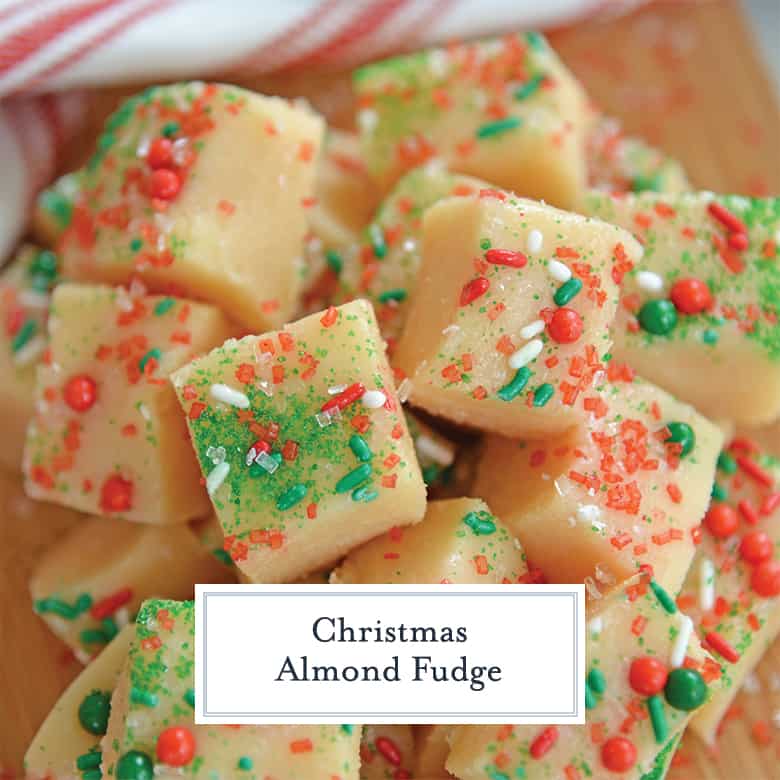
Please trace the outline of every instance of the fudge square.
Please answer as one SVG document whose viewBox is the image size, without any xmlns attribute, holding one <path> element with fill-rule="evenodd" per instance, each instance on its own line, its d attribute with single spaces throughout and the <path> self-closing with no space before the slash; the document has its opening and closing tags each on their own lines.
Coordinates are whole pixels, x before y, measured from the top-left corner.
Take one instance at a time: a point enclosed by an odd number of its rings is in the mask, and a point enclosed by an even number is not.
<svg viewBox="0 0 780 780">
<path fill-rule="evenodd" d="M 719 685 L 719 665 L 700 646 L 692 631 L 690 618 L 679 612 L 668 595 L 659 599 L 643 578 L 636 578 L 608 596 L 590 612 L 586 633 L 586 667 L 585 724 L 569 726 L 474 725 L 454 727 L 447 769 L 460 780 L 482 780 L 493 777 L 538 780 L 554 778 L 617 777 L 628 780 L 662 777 L 676 742 L 690 720 Z M 646 774 L 659 767 L 658 774 Z"/>
<path fill-rule="evenodd" d="M 143 601 L 152 596 L 180 599 L 193 598 L 195 583 L 235 582 L 235 574 L 206 548 L 186 524 L 162 526 L 125 522 L 114 518 L 88 517 L 49 547 L 37 562 L 30 581 L 30 590 L 34 608 L 51 629 L 72 649 L 79 660 L 86 662 L 102 650 L 124 624 L 133 619 Z"/>
<path fill-rule="evenodd" d="M 584 418 L 577 400 L 603 368 L 602 359 L 611 346 L 609 327 L 615 312 L 618 290 L 613 278 L 621 266 L 639 258 L 641 247 L 625 230 L 490 189 L 475 195 L 444 199 L 428 209 L 423 220 L 423 259 L 403 333 L 393 360 L 411 381 L 411 403 L 456 422 L 508 436 L 559 434 Z"/>
<path fill-rule="evenodd" d="M 210 495 L 225 535 L 226 548 L 240 570 L 256 582 L 291 581 L 337 561 L 344 553 L 392 527 L 418 522 L 425 512 L 425 488 L 371 305 L 360 300 L 298 320 L 277 332 L 230 341 L 177 371 L 171 378 L 187 418 L 191 437 Z"/>
<path fill-rule="evenodd" d="M 315 167 L 324 124 L 304 106 L 225 85 L 191 83 L 152 87 L 124 103 L 107 121 L 95 153 L 82 173 L 71 224 L 60 243 L 66 274 L 71 279 L 123 284 L 136 275 L 157 291 L 177 293 L 215 303 L 248 328 L 261 329 L 280 326 L 296 310 L 302 277 L 303 240 L 306 229 L 306 207 L 313 203 Z"/>
<path fill-rule="evenodd" d="M 572 207 L 586 187 L 585 138 L 591 115 L 585 92 L 539 33 L 527 33 L 428 50 L 367 65 L 357 70 L 352 78 L 359 108 L 357 120 L 367 166 L 386 191 L 403 172 L 431 158 L 440 156 L 452 170 L 484 179 L 505 188 L 567 208 Z"/>
<path fill-rule="evenodd" d="M 724 683 L 692 721 L 691 728 L 706 742 L 711 744 L 715 741 L 720 723 L 745 679 L 770 647 L 780 630 L 780 461 L 759 449 L 752 440 L 737 436 L 720 456 L 712 503 L 703 520 L 700 542 L 691 568 L 678 598 L 679 607 L 689 613 L 704 644 L 723 665 Z"/>
<path fill-rule="evenodd" d="M 187 438 L 187 431 L 167 376 L 194 356 L 224 341 L 233 331 L 218 308 L 171 297 L 145 295 L 139 290 L 67 283 L 59 285 L 54 292 L 49 326 L 50 352 L 38 371 L 35 415 L 28 428 L 24 457 L 25 487 L 31 497 L 70 506 L 90 514 L 116 516 L 147 523 L 179 523 L 206 513 L 210 507 Z"/>
<path fill-rule="evenodd" d="M 338 777 L 342 780 L 359 780 L 361 726 L 339 725 L 243 726 L 239 728 L 228 726 L 198 725 L 194 724 L 195 616 L 193 603 L 167 600 L 151 600 L 144 603 L 138 615 L 126 663 L 111 701 L 111 712 L 107 731 L 101 742 L 103 777 L 126 778 L 178 777 L 277 778 L 288 780 L 311 780 Z"/>
<path fill-rule="evenodd" d="M 771 424 L 780 414 L 780 326 L 777 321 L 780 247 L 780 198 L 758 199 L 701 192 L 673 195 L 648 193 L 613 197 L 595 192 L 587 197 L 583 212 L 632 230 L 645 247 L 644 257 L 625 276 L 614 331 L 614 353 L 632 364 L 641 374 L 715 420 L 726 419 L 745 425 Z"/>
<path fill-rule="evenodd" d="M 552 582 L 585 582 L 591 597 L 635 574 L 641 566 L 652 572 L 657 582 L 674 595 L 678 592 L 693 557 L 701 521 L 708 504 L 722 437 L 719 429 L 692 409 L 651 385 L 631 377 L 626 366 L 609 363 L 608 374 L 616 380 L 579 401 L 587 415 L 587 423 L 553 439 L 515 441 L 494 436 L 487 437 L 474 488 L 517 535 L 533 565 L 538 566 Z"/>
<path fill-rule="evenodd" d="M 3 445 L 0 449 L 0 465 L 11 471 L 20 472 L 26 427 L 34 412 L 34 395 L 36 367 L 47 348 L 46 323 L 49 307 L 49 294 L 59 277 L 58 258 L 51 251 L 39 249 L 31 245 L 24 245 L 0 275 L 0 316 L 4 324 L 0 337 L 0 377 L 0 418 L 3 435 Z"/>
<path fill-rule="evenodd" d="M 429 502 L 423 522 L 408 528 L 394 528 L 350 553 L 331 576 L 331 582 L 339 584 L 366 583 L 424 583 L 493 584 L 522 582 L 527 572 L 522 548 L 507 529 L 490 511 L 483 500 L 471 498 L 457 498 Z"/>
</svg>

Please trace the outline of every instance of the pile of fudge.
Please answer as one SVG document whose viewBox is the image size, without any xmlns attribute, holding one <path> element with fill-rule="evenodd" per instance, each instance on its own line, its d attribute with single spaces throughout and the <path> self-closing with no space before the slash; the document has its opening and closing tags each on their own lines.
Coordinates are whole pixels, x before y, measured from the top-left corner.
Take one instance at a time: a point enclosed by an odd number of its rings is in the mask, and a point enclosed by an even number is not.
<svg viewBox="0 0 780 780">
<path fill-rule="evenodd" d="M 780 415 L 780 201 L 693 190 L 680 164 L 602 117 L 541 35 L 529 33 L 435 49 L 371 64 L 354 72 L 356 133 L 329 128 L 304 102 L 263 96 L 230 85 L 191 83 L 152 87 L 126 101 L 107 121 L 88 162 L 44 191 L 34 211 L 37 246 L 25 245 L 1 276 L 4 464 L 24 474 L 25 490 L 47 512 L 76 511 L 80 521 L 40 558 L 30 584 L 33 608 L 85 666 L 42 725 L 25 758 L 29 776 L 147 780 L 164 777 L 318 780 L 663 778 L 685 727 L 710 744 L 742 681 L 780 630 L 780 433 L 771 426 Z M 194 582 L 261 583 L 584 583 L 588 599 L 586 721 L 583 726 L 202 726 L 194 724 Z"/>
</svg>

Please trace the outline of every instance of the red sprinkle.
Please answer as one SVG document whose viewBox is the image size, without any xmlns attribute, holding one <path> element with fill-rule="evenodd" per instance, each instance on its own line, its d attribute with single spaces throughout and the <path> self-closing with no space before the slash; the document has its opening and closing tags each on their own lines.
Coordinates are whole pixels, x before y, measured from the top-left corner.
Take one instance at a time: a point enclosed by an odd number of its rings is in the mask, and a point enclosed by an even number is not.
<svg viewBox="0 0 780 780">
<path fill-rule="evenodd" d="M 337 408 L 342 410 L 362 397 L 366 391 L 365 387 L 361 382 L 356 382 L 349 386 L 337 395 L 327 401 L 321 408 L 321 412 L 326 413 L 330 412 Z"/>
<path fill-rule="evenodd" d="M 102 620 L 112 615 L 119 609 L 132 599 L 132 589 L 125 587 L 106 597 L 94 603 L 90 609 L 90 615 L 97 620 Z"/>
<path fill-rule="evenodd" d="M 749 247 L 749 239 L 747 235 L 743 233 L 733 233 L 729 236 L 728 243 L 729 247 L 737 251 L 743 251 Z"/>
<path fill-rule="evenodd" d="M 534 740 L 530 746 L 530 753 L 533 759 L 539 760 L 550 751 L 557 741 L 559 734 L 557 727 L 553 726 L 549 726 L 542 731 Z"/>
<path fill-rule="evenodd" d="M 93 406 L 97 398 L 96 382 L 89 376 L 85 374 L 80 374 L 72 377 L 67 381 L 63 390 L 63 397 L 68 406 L 75 411 L 80 412 L 85 412 Z"/>
<path fill-rule="evenodd" d="M 524 267 L 527 263 L 527 258 L 523 253 L 509 250 L 495 249 L 489 249 L 485 254 L 485 258 L 489 264 L 519 268 Z"/>
<path fill-rule="evenodd" d="M 119 475 L 111 475 L 104 482 L 101 488 L 101 494 L 100 505 L 104 512 L 120 512 L 132 509 L 133 489 L 133 483 L 125 479 Z"/>
<path fill-rule="evenodd" d="M 375 742 L 375 746 L 377 750 L 385 759 L 389 763 L 394 766 L 400 766 L 402 759 L 401 751 L 393 740 L 387 737 L 381 736 L 376 738 Z"/>
<path fill-rule="evenodd" d="M 762 468 L 752 459 L 744 455 L 737 455 L 735 459 L 741 470 L 754 480 L 767 487 L 772 487 L 774 483 L 772 475 Z"/>
<path fill-rule="evenodd" d="M 723 636 L 718 633 L 713 631 L 706 634 L 704 638 L 706 643 L 719 655 L 731 663 L 735 663 L 739 660 L 740 655 L 735 649 Z"/>
<path fill-rule="evenodd" d="M 484 277 L 478 277 L 465 285 L 461 291 L 460 300 L 460 305 L 465 306 L 471 303 L 486 293 L 490 287 L 490 283 L 488 279 Z"/>
<path fill-rule="evenodd" d="M 747 227 L 739 218 L 730 211 L 716 201 L 711 201 L 708 206 L 708 211 L 711 216 L 725 227 L 729 232 L 745 234 L 748 232 Z"/>
</svg>

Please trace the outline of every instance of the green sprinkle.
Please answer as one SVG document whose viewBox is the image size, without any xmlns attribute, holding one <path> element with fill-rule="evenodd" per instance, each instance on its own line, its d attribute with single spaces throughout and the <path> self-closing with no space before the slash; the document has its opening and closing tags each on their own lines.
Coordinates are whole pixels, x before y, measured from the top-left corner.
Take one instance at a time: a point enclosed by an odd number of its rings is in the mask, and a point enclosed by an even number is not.
<svg viewBox="0 0 780 780">
<path fill-rule="evenodd" d="M 487 123 L 479 127 L 476 132 L 477 139 L 483 139 L 500 135 L 508 131 L 518 128 L 522 123 L 520 119 L 516 117 L 509 117 L 493 122 Z"/>
<path fill-rule="evenodd" d="M 111 693 L 93 689 L 81 702 L 78 709 L 78 719 L 82 728 L 90 734 L 97 736 L 102 736 L 106 734 L 109 721 Z"/>
<path fill-rule="evenodd" d="M 115 144 L 116 139 L 112 131 L 106 131 L 98 137 L 96 146 L 99 152 L 107 152 Z"/>
<path fill-rule="evenodd" d="M 82 770 L 93 769 L 99 767 L 102 759 L 102 753 L 99 751 L 93 751 L 81 755 L 76 758 L 76 765 L 77 769 Z"/>
<path fill-rule="evenodd" d="M 422 472 L 423 480 L 427 486 L 434 483 L 440 474 L 440 469 L 438 465 L 434 464 L 430 464 L 422 468 Z"/>
<path fill-rule="evenodd" d="M 492 517 L 489 513 L 484 511 L 476 512 L 473 511 L 468 513 L 463 517 L 463 521 L 472 531 L 476 536 L 485 535 L 492 535 L 496 530 L 496 526 Z"/>
<path fill-rule="evenodd" d="M 164 124 L 161 130 L 162 135 L 169 138 L 174 135 L 180 130 L 180 126 L 178 122 L 169 122 Z"/>
<path fill-rule="evenodd" d="M 519 395 L 524 389 L 532 375 L 531 370 L 525 366 L 517 370 L 512 380 L 500 389 L 497 394 L 500 399 L 507 402 L 511 401 Z"/>
<path fill-rule="evenodd" d="M 489 780 L 510 780 L 509 776 L 505 773 L 500 771 L 492 766 L 489 765 L 485 767 L 485 771 Z"/>
<path fill-rule="evenodd" d="M 603 694 L 606 690 L 607 685 L 605 676 L 601 670 L 597 668 L 590 669 L 587 679 L 587 685 L 597 694 Z"/>
<path fill-rule="evenodd" d="M 338 494 L 349 492 L 367 480 L 372 475 L 372 467 L 368 464 L 362 464 L 348 473 L 338 481 L 335 487 L 335 492 Z"/>
<path fill-rule="evenodd" d="M 583 285 L 581 280 L 574 276 L 560 286 L 553 295 L 553 299 L 556 305 L 563 306 L 570 302 L 581 290 Z"/>
<path fill-rule="evenodd" d="M 367 503 L 374 500 L 378 497 L 378 492 L 372 488 L 371 483 L 357 488 L 352 492 L 351 497 L 353 501 Z"/>
<path fill-rule="evenodd" d="M 702 341 L 708 345 L 712 345 L 716 344 L 719 340 L 719 335 L 717 331 L 710 329 L 706 329 L 702 334 Z"/>
<path fill-rule="evenodd" d="M 42 192 L 39 201 L 41 208 L 53 216 L 61 228 L 67 228 L 70 224 L 72 219 L 73 207 L 71 201 L 61 193 L 53 189 Z"/>
<path fill-rule="evenodd" d="M 99 629 L 86 629 L 80 632 L 79 637 L 80 641 L 85 645 L 96 644 L 107 644 L 110 639 L 105 632 Z"/>
<path fill-rule="evenodd" d="M 353 434 L 349 440 L 349 446 L 354 455 L 362 462 L 366 462 L 372 460 L 373 454 L 369 446 L 364 438 L 358 434 Z"/>
<path fill-rule="evenodd" d="M 400 288 L 395 288 L 382 292 L 378 297 L 378 301 L 381 303 L 385 303 L 389 301 L 403 302 L 407 297 L 407 290 Z"/>
<path fill-rule="evenodd" d="M 692 452 L 695 446 L 695 434 L 691 426 L 686 423 L 680 422 L 671 422 L 666 425 L 670 432 L 670 436 L 664 442 L 681 444 L 681 457 L 685 457 Z"/>
<path fill-rule="evenodd" d="M 164 298 L 155 305 L 154 312 L 155 316 L 160 316 L 168 312 L 175 304 L 175 299 L 171 298 Z"/>
<path fill-rule="evenodd" d="M 348 724 L 342 724 L 341 726 L 341 730 L 345 732 L 345 733 L 349 735 L 353 734 L 354 730 L 354 725 Z"/>
<path fill-rule="evenodd" d="M 716 501 L 720 501 L 721 502 L 726 500 L 728 496 L 727 490 L 718 483 L 714 481 L 711 493 L 711 498 Z"/>
<path fill-rule="evenodd" d="M 736 462 L 730 454 L 722 450 L 717 459 L 717 468 L 728 475 L 736 474 L 737 466 Z"/>
<path fill-rule="evenodd" d="M 233 566 L 233 562 L 228 552 L 221 547 L 217 547 L 212 550 L 212 554 L 223 564 L 229 566 Z"/>
<path fill-rule="evenodd" d="M 546 41 L 544 36 L 538 32 L 534 31 L 527 31 L 525 36 L 531 48 L 537 51 L 543 51 L 546 47 Z"/>
<path fill-rule="evenodd" d="M 665 589 L 664 589 L 654 580 L 650 580 L 650 586 L 659 602 L 666 612 L 670 614 L 674 614 L 678 611 L 675 602 Z"/>
<path fill-rule="evenodd" d="M 387 252 L 387 247 L 385 241 L 384 233 L 381 226 L 377 223 L 372 223 L 368 229 L 369 238 L 373 249 L 374 254 L 377 258 L 381 259 L 385 257 Z"/>
<path fill-rule="evenodd" d="M 11 344 L 12 351 L 15 353 L 19 352 L 33 337 L 36 334 L 38 327 L 36 320 L 28 319 L 22 325 L 19 330 L 13 338 Z"/>
<path fill-rule="evenodd" d="M 251 758 L 247 756 L 241 756 L 238 761 L 238 769 L 248 771 L 253 768 L 253 762 Z"/>
<path fill-rule="evenodd" d="M 39 251 L 30 264 L 28 271 L 31 276 L 42 276 L 51 281 L 57 277 L 58 271 L 58 263 L 57 256 L 49 250 Z"/>
<path fill-rule="evenodd" d="M 82 773 L 81 780 L 102 780 L 102 770 L 99 768 L 88 770 Z"/>
<path fill-rule="evenodd" d="M 585 705 L 586 709 L 593 709 L 597 704 L 597 700 L 595 695 L 590 686 L 586 684 L 585 689 Z"/>
<path fill-rule="evenodd" d="M 151 692 L 142 690 L 134 686 L 130 690 L 130 700 L 134 703 L 143 705 L 149 707 L 156 707 L 158 704 L 158 699 L 157 695 Z"/>
<path fill-rule="evenodd" d="M 677 311 L 674 305 L 671 301 L 662 299 L 647 301 L 640 309 L 638 315 L 638 319 L 641 326 L 644 330 L 655 335 L 666 335 L 672 331 L 677 325 Z"/>
<path fill-rule="evenodd" d="M 484 238 L 480 240 L 480 248 L 484 251 L 486 251 L 490 249 L 492 245 L 491 241 L 487 238 Z"/>
<path fill-rule="evenodd" d="M 661 175 L 657 173 L 651 176 L 647 176 L 639 175 L 633 178 L 631 182 L 631 188 L 634 193 L 638 193 L 648 191 L 658 192 L 662 191 L 663 185 L 663 179 Z"/>
<path fill-rule="evenodd" d="M 194 708 L 195 704 L 195 692 L 193 688 L 188 688 L 184 694 L 183 699 L 189 706 Z"/>
<path fill-rule="evenodd" d="M 102 620 L 101 624 L 103 627 L 103 632 L 109 641 L 117 635 L 119 631 L 117 624 L 113 618 L 109 617 Z"/>
<path fill-rule="evenodd" d="M 152 348 L 140 359 L 138 364 L 139 370 L 143 373 L 146 366 L 149 360 L 154 359 L 155 361 L 159 361 L 161 357 L 161 351 L 157 348 Z"/>
<path fill-rule="evenodd" d="M 277 499 L 276 506 L 278 510 L 285 511 L 295 506 L 306 496 L 308 489 L 303 483 L 298 483 L 287 490 Z"/>
<path fill-rule="evenodd" d="M 132 239 L 129 246 L 131 251 L 135 253 L 139 251 L 143 246 L 143 239 L 137 238 Z"/>
<path fill-rule="evenodd" d="M 59 599 L 53 598 L 45 598 L 35 602 L 35 610 L 40 614 L 52 613 L 69 620 L 75 619 L 92 606 L 92 597 L 85 593 L 79 595 L 72 605 Z"/>
<path fill-rule="evenodd" d="M 554 389 L 552 385 L 548 383 L 544 383 L 537 388 L 534 392 L 533 399 L 533 407 L 544 407 L 546 404 L 554 394 Z"/>
<path fill-rule="evenodd" d="M 513 94 L 514 99 L 520 101 L 525 100 L 535 94 L 541 85 L 544 79 L 543 74 L 537 74 L 524 84 L 519 87 Z"/>
<path fill-rule="evenodd" d="M 647 700 L 647 705 L 654 734 L 658 744 L 663 744 L 668 737 L 668 726 L 665 714 L 663 701 L 659 695 L 652 695 Z"/>
<path fill-rule="evenodd" d="M 342 273 L 343 267 L 343 260 L 340 254 L 333 250 L 328 249 L 325 253 L 325 257 L 327 264 L 332 271 L 338 276 Z"/>
</svg>

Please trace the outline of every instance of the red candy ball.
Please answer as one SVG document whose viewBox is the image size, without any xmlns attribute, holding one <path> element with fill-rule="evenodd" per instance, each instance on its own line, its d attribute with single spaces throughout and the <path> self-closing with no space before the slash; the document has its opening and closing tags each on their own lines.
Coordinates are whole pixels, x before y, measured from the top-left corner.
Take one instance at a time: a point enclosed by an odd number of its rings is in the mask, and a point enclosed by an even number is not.
<svg viewBox="0 0 780 780">
<path fill-rule="evenodd" d="M 189 729 L 179 726 L 174 726 L 164 730 L 159 734 L 156 747 L 157 758 L 163 763 L 172 766 L 185 766 L 192 760 L 195 754 L 195 738 Z"/>
<path fill-rule="evenodd" d="M 632 662 L 629 673 L 629 681 L 633 690 L 643 696 L 652 696 L 663 690 L 666 684 L 668 673 L 667 667 L 659 659 L 649 656 L 645 656 L 636 659 Z"/>
<path fill-rule="evenodd" d="M 771 598 L 780 595 L 780 561 L 776 561 L 772 560 L 763 562 L 754 569 L 751 578 L 751 588 L 759 595 L 765 598 Z"/>
<path fill-rule="evenodd" d="M 63 397 L 68 406 L 75 411 L 80 412 L 85 412 L 93 406 L 97 398 L 97 387 L 95 382 L 90 376 L 83 374 L 72 376 L 66 383 L 63 390 Z"/>
<path fill-rule="evenodd" d="M 562 343 L 566 344 L 575 342 L 580 338 L 583 332 L 583 322 L 581 317 L 575 310 L 565 307 L 561 307 L 555 311 L 548 326 L 548 330 L 552 339 L 558 343 Z"/>
<path fill-rule="evenodd" d="M 739 520 L 736 511 L 731 507 L 726 504 L 719 503 L 712 506 L 704 517 L 704 523 L 708 531 L 716 538 L 727 538 L 735 532 L 739 524 Z"/>
<path fill-rule="evenodd" d="M 167 168 L 161 168 L 153 171 L 150 180 L 150 193 L 153 198 L 168 200 L 175 198 L 179 191 L 181 186 L 181 182 L 177 173 Z"/>
<path fill-rule="evenodd" d="M 173 161 L 172 154 L 172 142 L 167 138 L 160 137 L 153 140 L 149 147 L 146 159 L 147 164 L 153 169 L 170 167 Z"/>
<path fill-rule="evenodd" d="M 739 552 L 742 558 L 749 563 L 754 564 L 759 564 L 771 558 L 773 553 L 774 545 L 768 534 L 764 531 L 756 530 L 745 535 L 742 539 L 739 546 Z"/>
<path fill-rule="evenodd" d="M 635 764 L 637 760 L 637 750 L 632 741 L 624 737 L 612 737 L 603 744 L 601 752 L 601 760 L 606 769 L 616 773 L 625 772 L 631 769 Z"/>
<path fill-rule="evenodd" d="M 684 314 L 698 314 L 710 308 L 713 302 L 712 296 L 706 283 L 696 278 L 684 278 L 675 282 L 670 291 L 670 297 L 676 308 Z"/>
<path fill-rule="evenodd" d="M 103 484 L 101 490 L 100 507 L 107 512 L 117 512 L 126 511 L 132 508 L 133 490 L 133 483 L 116 474 L 107 478 Z"/>
</svg>

